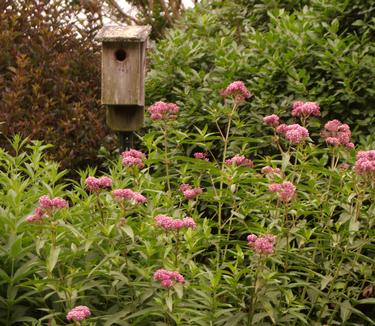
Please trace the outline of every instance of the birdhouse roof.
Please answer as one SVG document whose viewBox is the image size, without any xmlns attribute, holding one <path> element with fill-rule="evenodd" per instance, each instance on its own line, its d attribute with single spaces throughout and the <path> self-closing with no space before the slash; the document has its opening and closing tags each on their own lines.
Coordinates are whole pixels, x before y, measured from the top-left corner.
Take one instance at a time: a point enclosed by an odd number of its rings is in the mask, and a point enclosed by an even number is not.
<svg viewBox="0 0 375 326">
<path fill-rule="evenodd" d="M 151 31 L 151 26 L 112 26 L 108 25 L 101 28 L 95 37 L 95 40 L 102 42 L 144 42 L 148 37 Z"/>
</svg>

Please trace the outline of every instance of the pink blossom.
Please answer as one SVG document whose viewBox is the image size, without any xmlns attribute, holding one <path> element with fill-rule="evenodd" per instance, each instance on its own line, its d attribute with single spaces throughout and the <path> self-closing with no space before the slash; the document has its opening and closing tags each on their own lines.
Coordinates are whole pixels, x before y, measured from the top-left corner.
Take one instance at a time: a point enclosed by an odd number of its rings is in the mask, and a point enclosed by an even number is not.
<svg viewBox="0 0 375 326">
<path fill-rule="evenodd" d="M 281 201 L 286 202 L 291 201 L 295 196 L 296 187 L 292 183 L 288 181 L 284 181 L 282 184 L 278 184 L 274 183 L 269 185 L 268 190 L 271 192 L 276 192 L 278 193 L 278 197 Z"/>
<path fill-rule="evenodd" d="M 66 200 L 63 199 L 59 197 L 57 197 L 52 199 L 51 198 L 52 207 L 55 208 L 67 208 L 69 206 Z"/>
<path fill-rule="evenodd" d="M 297 117 L 305 117 L 314 116 L 318 117 L 321 115 L 320 111 L 320 107 L 318 103 L 316 102 L 307 102 L 297 101 L 293 103 L 292 116 Z"/>
<path fill-rule="evenodd" d="M 281 185 L 279 184 L 273 183 L 275 184 L 271 184 L 268 186 L 268 190 L 271 192 L 277 192 L 281 191 Z"/>
<path fill-rule="evenodd" d="M 202 189 L 199 187 L 194 188 L 188 184 L 183 184 L 180 186 L 180 190 L 183 194 L 185 198 L 189 200 L 194 199 L 202 193 Z"/>
<path fill-rule="evenodd" d="M 68 202 L 60 197 L 51 198 L 45 195 L 39 198 L 39 207 L 43 210 L 47 209 L 60 208 L 64 208 L 68 207 Z"/>
<path fill-rule="evenodd" d="M 279 126 L 279 118 L 280 120 L 279 116 L 278 116 L 274 114 L 267 116 L 263 118 L 264 123 L 271 126 L 275 128 L 275 127 Z"/>
<path fill-rule="evenodd" d="M 155 217 L 155 219 L 156 225 L 160 227 L 166 231 L 178 231 L 184 228 L 190 228 L 194 229 L 196 228 L 196 224 L 194 220 L 190 217 L 187 217 L 181 220 L 182 219 L 173 219 L 173 218 L 166 215 L 159 215 Z"/>
<path fill-rule="evenodd" d="M 90 309 L 86 306 L 78 306 L 69 311 L 66 317 L 68 321 L 81 321 L 85 319 L 91 315 L 91 313 Z"/>
<path fill-rule="evenodd" d="M 48 216 L 53 210 L 65 208 L 69 207 L 69 205 L 67 201 L 60 197 L 51 198 L 45 195 L 43 195 L 38 199 L 39 206 L 34 210 L 34 214 L 27 216 L 26 220 L 29 222 L 36 222 L 48 217 Z"/>
<path fill-rule="evenodd" d="M 284 135 L 287 140 L 294 144 L 298 144 L 303 142 L 304 141 L 309 137 L 309 133 L 307 129 L 297 124 L 288 125 L 282 124 L 276 128 L 276 132 Z"/>
<path fill-rule="evenodd" d="M 276 237 L 272 235 L 267 235 L 258 237 L 254 234 L 250 234 L 247 238 L 248 244 L 255 252 L 262 254 L 272 254 L 274 251 L 274 246 L 276 239 Z"/>
<path fill-rule="evenodd" d="M 30 215 L 26 218 L 27 222 L 36 222 L 46 217 L 43 210 L 39 207 L 38 207 L 34 210 L 34 214 Z"/>
<path fill-rule="evenodd" d="M 39 204 L 40 208 L 45 209 L 51 208 L 52 206 L 52 202 L 50 198 L 48 196 L 44 195 L 39 198 Z"/>
<path fill-rule="evenodd" d="M 231 158 L 226 160 L 226 164 L 231 165 L 236 165 L 240 166 L 240 165 L 248 167 L 253 167 L 253 163 L 249 158 L 248 160 L 245 156 L 235 155 L 235 156 Z"/>
<path fill-rule="evenodd" d="M 280 134 L 285 134 L 286 130 L 287 132 L 288 125 L 284 124 L 279 125 L 276 129 L 276 132 Z"/>
<path fill-rule="evenodd" d="M 155 103 L 148 108 L 148 112 L 150 113 L 152 121 L 153 120 L 173 120 L 177 118 L 177 115 L 179 111 L 179 107 L 176 104 L 172 103 L 168 103 L 160 101 Z"/>
<path fill-rule="evenodd" d="M 97 192 L 102 189 L 106 188 L 110 188 L 112 185 L 112 179 L 106 176 L 101 176 L 103 177 L 98 178 L 91 176 L 90 176 L 86 178 L 85 183 L 87 190 L 91 192 Z"/>
<path fill-rule="evenodd" d="M 354 169 L 357 174 L 365 176 L 366 175 L 371 176 L 369 177 L 375 178 L 375 150 L 370 150 L 368 151 L 359 151 L 356 156 L 356 160 L 355 164 Z"/>
<path fill-rule="evenodd" d="M 227 88 L 221 92 L 221 95 L 225 97 L 232 96 L 234 96 L 236 102 L 241 102 L 245 100 L 247 98 L 251 97 L 252 95 L 248 90 L 245 85 L 242 81 L 233 81 Z"/>
<path fill-rule="evenodd" d="M 288 125 L 288 129 L 285 134 L 285 138 L 294 144 L 298 144 L 304 141 L 309 137 L 309 133 L 307 129 L 303 127 L 298 124 Z"/>
<path fill-rule="evenodd" d="M 274 168 L 270 166 L 266 166 L 261 169 L 261 173 L 267 175 L 277 175 L 281 173 L 281 170 L 278 168 Z"/>
<path fill-rule="evenodd" d="M 170 271 L 163 269 L 159 269 L 154 273 L 153 277 L 155 281 L 159 281 L 163 287 L 168 288 L 172 286 L 173 284 L 177 283 L 184 284 L 185 280 L 183 276 L 179 273 L 174 271 Z"/>
<path fill-rule="evenodd" d="M 356 146 L 350 141 L 351 137 L 351 133 L 350 128 L 347 124 L 343 124 L 338 120 L 335 119 L 327 122 L 324 126 L 324 130 L 321 133 L 321 135 L 325 140 L 328 145 L 335 146 L 339 146 L 341 145 L 348 149 L 352 149 Z"/>
<path fill-rule="evenodd" d="M 194 154 L 194 158 L 202 160 L 209 161 L 208 154 L 204 152 L 197 152 L 195 153 Z"/>
<path fill-rule="evenodd" d="M 133 166 L 135 166 L 141 169 L 146 165 L 144 165 L 145 155 L 143 153 L 134 149 L 130 149 L 130 150 L 125 151 L 121 154 L 122 158 L 122 163 L 123 165 L 128 167 Z"/>
<path fill-rule="evenodd" d="M 135 192 L 130 189 L 116 189 L 112 191 L 113 196 L 118 200 L 128 200 L 132 201 L 137 204 L 142 204 L 146 202 L 148 200 L 144 196 L 137 192 Z"/>
</svg>

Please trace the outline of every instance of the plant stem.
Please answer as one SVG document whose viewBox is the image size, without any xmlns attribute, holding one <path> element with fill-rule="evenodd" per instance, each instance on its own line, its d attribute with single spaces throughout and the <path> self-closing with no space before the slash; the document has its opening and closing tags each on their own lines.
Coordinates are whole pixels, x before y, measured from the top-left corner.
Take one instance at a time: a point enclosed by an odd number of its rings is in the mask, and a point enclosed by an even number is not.
<svg viewBox="0 0 375 326">
<path fill-rule="evenodd" d="M 289 234 L 288 217 L 288 205 L 289 204 L 285 203 L 284 208 L 284 227 L 286 230 L 286 254 L 284 268 L 285 273 L 288 269 L 289 250 Z"/>
<path fill-rule="evenodd" d="M 171 192 L 170 181 L 169 169 L 168 150 L 168 134 L 167 127 L 163 128 L 162 128 L 164 135 L 164 147 L 165 163 L 166 175 L 168 192 L 170 193 Z"/>
<path fill-rule="evenodd" d="M 175 253 L 175 264 L 177 271 L 178 269 L 178 264 L 179 248 L 179 232 L 177 229 L 176 236 Z"/>
<path fill-rule="evenodd" d="M 103 208 L 100 200 L 99 193 L 100 192 L 96 192 L 97 205 L 100 213 L 101 219 L 104 226 L 105 222 L 104 215 L 103 211 Z"/>
</svg>

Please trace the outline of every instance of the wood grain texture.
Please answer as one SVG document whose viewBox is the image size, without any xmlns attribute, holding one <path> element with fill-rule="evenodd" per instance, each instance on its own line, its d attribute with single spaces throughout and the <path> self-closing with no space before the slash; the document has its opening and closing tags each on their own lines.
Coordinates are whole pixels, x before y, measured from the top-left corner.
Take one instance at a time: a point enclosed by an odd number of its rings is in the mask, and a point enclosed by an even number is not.
<svg viewBox="0 0 375 326">
<path fill-rule="evenodd" d="M 145 47 L 144 43 L 129 43 L 116 42 L 112 43 L 104 43 L 102 47 L 102 104 L 119 105 L 144 105 L 144 79 L 145 69 L 144 65 Z M 126 59 L 122 61 L 116 60 L 116 52 L 120 49 L 124 50 L 126 54 Z"/>
<path fill-rule="evenodd" d="M 143 127 L 144 115 L 144 110 L 143 106 L 107 106 L 106 113 L 106 120 L 107 124 L 112 130 L 119 131 L 134 131 L 139 129 Z"/>
</svg>

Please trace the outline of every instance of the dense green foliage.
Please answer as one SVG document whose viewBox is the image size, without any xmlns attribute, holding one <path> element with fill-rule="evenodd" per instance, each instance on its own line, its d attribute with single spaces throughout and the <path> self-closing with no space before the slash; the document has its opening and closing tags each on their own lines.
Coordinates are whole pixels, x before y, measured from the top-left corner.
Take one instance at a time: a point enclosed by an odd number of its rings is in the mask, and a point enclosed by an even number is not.
<svg viewBox="0 0 375 326">
<path fill-rule="evenodd" d="M 105 115 L 100 105 L 100 51 L 93 43 L 93 39 L 101 21 L 87 13 L 85 25 L 78 26 L 75 15 L 79 13 L 72 7 L 67 5 L 64 0 L 55 1 L 35 0 L 18 1 L 6 0 L 0 2 L 0 119 L 3 135 L 0 140 L 0 146 L 8 146 L 9 143 L 5 137 L 11 138 L 16 132 L 32 139 L 42 139 L 56 146 L 49 152 L 50 157 L 60 161 L 63 166 L 77 168 L 95 160 L 100 146 L 106 144 L 105 137 L 108 133 L 104 119 Z"/>
<path fill-rule="evenodd" d="M 173 29 L 165 39 L 159 42 L 157 49 L 152 56 L 152 69 L 148 77 L 146 94 L 149 104 L 163 98 L 181 105 L 184 125 L 191 126 L 198 123 L 202 127 L 206 124 L 214 131 L 215 125 L 209 110 L 216 110 L 213 105 L 219 96 L 219 91 L 233 80 L 244 80 L 254 95 L 243 111 L 241 128 L 237 132 L 257 136 L 264 133 L 259 122 L 261 116 L 273 112 L 285 115 L 294 100 L 307 100 L 320 102 L 324 120 L 335 117 L 349 124 L 356 134 L 375 135 L 375 54 L 374 34 L 375 24 L 375 3 L 367 0 L 345 1 L 328 0 L 280 1 L 260 0 L 240 1 L 208 1 L 188 13 L 179 28 Z"/>
<path fill-rule="evenodd" d="M 220 129 L 210 133 L 207 128 L 191 130 L 178 127 L 179 121 L 156 121 L 154 128 L 141 139 L 147 151 L 146 165 L 140 170 L 133 166 L 123 166 L 119 159 L 109 163 L 109 175 L 113 181 L 113 188 L 130 188 L 146 196 L 147 204 L 137 205 L 130 201 L 118 202 L 109 188 L 91 194 L 85 186 L 85 177 L 100 174 L 90 169 L 80 173 L 81 178 L 78 182 L 63 179 L 64 172 L 59 173 L 57 164 L 46 161 L 42 156 L 46 147 L 37 142 L 27 146 L 17 136 L 12 144 L 15 155 L 0 150 L 0 325 L 62 325 L 67 323 L 66 314 L 73 306 L 86 305 L 92 310 L 88 325 L 264 325 L 315 325 L 345 325 L 349 326 L 375 325 L 374 306 L 374 218 L 375 210 L 374 173 L 358 174 L 353 168 L 355 151 L 321 145 L 309 138 L 295 146 L 273 135 L 272 128 L 265 126 L 267 136 L 255 139 L 245 134 L 241 137 L 230 133 L 242 124 L 240 117 L 247 104 L 238 106 L 229 100 L 226 104 L 214 103 L 226 132 Z M 38 222 L 27 222 L 27 217 L 34 212 L 41 195 L 61 196 L 69 201 L 69 207 L 53 212 Z M 231 164 L 209 154 L 209 161 L 184 156 L 185 146 L 209 151 L 213 148 L 223 148 L 219 156 L 225 159 L 237 154 L 243 154 L 255 161 L 254 167 Z M 176 218 L 192 216 L 198 227 L 177 232 L 165 232 L 158 227 L 154 217 L 163 213 Z M 245 240 L 250 232 L 257 235 L 272 234 L 276 237 L 275 251 L 265 254 L 252 250 Z M 185 283 L 166 289 L 153 279 L 153 274 L 159 267 L 180 272 L 185 278 Z M 298 191 L 287 201 L 279 200 L 276 194 L 267 190 L 270 184 L 291 181 Z M 178 190 L 182 183 L 203 188 L 203 194 L 189 201 Z M 314 118 L 304 122 L 311 135 L 320 133 L 319 120 Z M 263 157 L 257 154 L 258 150 L 266 146 L 279 150 L 278 155 Z M 280 173 L 266 175 L 260 170 L 267 165 L 280 168 Z"/>
</svg>

